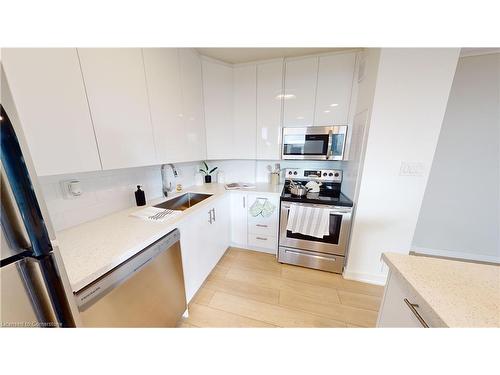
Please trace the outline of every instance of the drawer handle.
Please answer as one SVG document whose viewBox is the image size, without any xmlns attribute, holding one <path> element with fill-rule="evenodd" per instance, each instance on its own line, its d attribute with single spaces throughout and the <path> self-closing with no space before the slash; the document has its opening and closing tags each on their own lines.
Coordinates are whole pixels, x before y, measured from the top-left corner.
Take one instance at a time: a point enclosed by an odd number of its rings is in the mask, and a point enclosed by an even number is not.
<svg viewBox="0 0 500 375">
<path fill-rule="evenodd" d="M 301 256 L 305 256 L 311 258 L 321 259 L 322 260 L 335 262 L 336 260 L 335 258 L 331 257 L 325 257 L 312 254 L 304 254 L 304 253 L 291 250 L 285 250 L 286 253 L 290 253 L 295 254 Z"/>
<path fill-rule="evenodd" d="M 267 228 L 268 226 L 269 225 L 260 224 L 256 224 L 257 227 L 263 227 Z"/>
<path fill-rule="evenodd" d="M 256 239 L 261 240 L 265 240 L 266 242 L 267 238 L 260 237 L 256 237 Z"/>
<path fill-rule="evenodd" d="M 409 308 L 421 324 L 424 328 L 429 328 L 428 324 L 425 321 L 421 316 L 416 309 L 416 308 L 420 307 L 418 306 L 420 305 L 411 303 L 407 298 L 404 298 L 404 301 Z"/>
</svg>

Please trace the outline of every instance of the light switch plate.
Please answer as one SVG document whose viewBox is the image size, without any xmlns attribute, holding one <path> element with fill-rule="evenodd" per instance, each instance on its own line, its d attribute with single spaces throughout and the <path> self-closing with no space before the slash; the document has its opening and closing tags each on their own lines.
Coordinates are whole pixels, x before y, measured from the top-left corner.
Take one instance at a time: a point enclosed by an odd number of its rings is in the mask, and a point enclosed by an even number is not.
<svg viewBox="0 0 500 375">
<path fill-rule="evenodd" d="M 400 176 L 420 177 L 424 175 L 425 167 L 424 163 L 422 162 L 411 162 L 403 161 L 402 160 L 400 168 L 399 175 Z"/>
</svg>

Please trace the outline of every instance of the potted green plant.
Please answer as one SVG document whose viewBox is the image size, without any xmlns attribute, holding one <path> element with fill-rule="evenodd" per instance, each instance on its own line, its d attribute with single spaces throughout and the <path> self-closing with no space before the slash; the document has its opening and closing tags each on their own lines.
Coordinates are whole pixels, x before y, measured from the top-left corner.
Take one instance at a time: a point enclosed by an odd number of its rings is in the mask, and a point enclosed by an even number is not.
<svg viewBox="0 0 500 375">
<path fill-rule="evenodd" d="M 203 161 L 204 168 L 200 168 L 200 170 L 199 171 L 205 174 L 205 182 L 207 183 L 211 183 L 211 174 L 215 171 L 216 171 L 218 167 L 213 167 L 215 168 L 210 169 L 205 161 Z"/>
</svg>

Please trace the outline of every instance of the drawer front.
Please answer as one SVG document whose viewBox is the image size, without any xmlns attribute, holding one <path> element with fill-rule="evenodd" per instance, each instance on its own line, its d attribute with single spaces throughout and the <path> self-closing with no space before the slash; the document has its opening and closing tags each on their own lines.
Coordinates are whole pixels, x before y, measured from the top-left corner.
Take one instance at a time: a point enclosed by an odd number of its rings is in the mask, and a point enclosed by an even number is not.
<svg viewBox="0 0 500 375">
<path fill-rule="evenodd" d="M 331 272 L 342 274 L 345 261 L 344 256 L 338 256 L 330 254 L 323 254 L 280 246 L 278 253 L 278 260 L 280 263 L 284 263 Z"/>
<path fill-rule="evenodd" d="M 275 236 L 270 236 L 255 234 L 249 234 L 248 238 L 248 242 L 250 246 L 258 247 L 276 251 L 277 249 L 277 237 Z"/>
<path fill-rule="evenodd" d="M 278 233 L 278 229 L 277 223 L 252 222 L 248 222 L 248 232 L 251 233 L 261 235 L 277 237 Z"/>
</svg>

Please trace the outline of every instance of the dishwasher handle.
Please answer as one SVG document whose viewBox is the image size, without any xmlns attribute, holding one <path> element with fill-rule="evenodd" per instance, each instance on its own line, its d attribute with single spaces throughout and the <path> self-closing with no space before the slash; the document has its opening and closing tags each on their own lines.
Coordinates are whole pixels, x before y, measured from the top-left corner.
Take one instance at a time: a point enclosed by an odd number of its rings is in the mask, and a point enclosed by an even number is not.
<svg viewBox="0 0 500 375">
<path fill-rule="evenodd" d="M 127 280 L 132 276 L 141 270 L 160 254 L 168 250 L 176 243 L 180 241 L 180 231 L 176 229 L 166 235 L 147 247 L 131 258 L 117 266 L 87 286 L 75 293 L 77 304 L 80 311 L 84 311 L 112 290 Z"/>
</svg>

